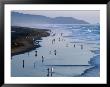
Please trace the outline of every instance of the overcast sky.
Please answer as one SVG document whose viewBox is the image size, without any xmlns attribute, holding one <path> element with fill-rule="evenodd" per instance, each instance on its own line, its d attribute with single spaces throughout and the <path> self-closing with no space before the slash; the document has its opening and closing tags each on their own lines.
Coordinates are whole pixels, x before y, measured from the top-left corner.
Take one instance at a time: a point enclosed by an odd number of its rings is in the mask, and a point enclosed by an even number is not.
<svg viewBox="0 0 110 87">
<path fill-rule="evenodd" d="M 60 16 L 65 17 L 72 17 L 82 20 L 84 20 L 92 24 L 95 24 L 100 22 L 100 11 L 96 10 L 95 12 L 95 10 L 89 11 L 91 10 L 85 11 L 86 10 L 81 11 L 83 10 L 79 11 L 80 10 L 76 11 L 72 10 L 74 11 L 57 11 L 59 10 L 55 11 L 50 11 L 42 10 L 44 11 L 32 10 L 18 10 L 15 12 L 18 12 L 28 14 L 41 15 L 49 17 L 53 17 L 51 18 L 56 17 L 60 17 L 58 16 L 62 17 Z"/>
</svg>

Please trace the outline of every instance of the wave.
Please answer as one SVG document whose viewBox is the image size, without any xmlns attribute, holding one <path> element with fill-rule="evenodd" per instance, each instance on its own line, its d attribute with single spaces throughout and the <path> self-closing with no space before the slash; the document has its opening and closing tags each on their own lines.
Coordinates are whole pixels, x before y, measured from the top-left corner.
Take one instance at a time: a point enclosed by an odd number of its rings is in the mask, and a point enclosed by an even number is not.
<svg viewBox="0 0 110 87">
<path fill-rule="evenodd" d="M 85 76 L 90 77 L 99 77 L 100 76 L 100 72 L 99 74 L 100 70 L 99 66 L 95 66 L 93 67 L 92 67 L 88 69 L 87 69 L 79 76 L 84 77 L 84 76 L 87 77 Z"/>
<path fill-rule="evenodd" d="M 89 62 L 93 67 L 90 68 L 85 70 L 80 76 L 83 77 L 85 76 L 90 77 L 99 77 L 100 75 L 100 58 L 99 60 L 100 56 L 101 55 L 97 55 L 95 56 L 92 58 L 91 58 Z"/>
</svg>

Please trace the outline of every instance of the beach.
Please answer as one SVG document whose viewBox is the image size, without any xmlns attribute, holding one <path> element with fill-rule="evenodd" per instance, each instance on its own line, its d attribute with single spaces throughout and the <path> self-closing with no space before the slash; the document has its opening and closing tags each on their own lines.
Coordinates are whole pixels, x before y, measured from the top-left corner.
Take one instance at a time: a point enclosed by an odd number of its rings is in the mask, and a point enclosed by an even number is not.
<svg viewBox="0 0 110 87">
<path fill-rule="evenodd" d="M 33 42 L 39 41 L 39 43 L 40 47 L 36 47 L 35 49 L 31 50 L 28 51 L 18 55 L 14 55 L 12 58 L 11 63 L 11 76 L 16 77 L 14 76 L 23 77 L 65 77 L 83 77 L 81 76 L 88 77 L 96 77 L 100 76 L 100 67 L 99 69 L 100 64 L 99 60 L 100 56 L 97 55 L 100 55 L 99 46 L 99 41 L 98 39 L 99 37 L 97 33 L 98 32 L 97 28 L 99 28 L 95 25 L 56 25 L 51 27 L 51 25 L 46 25 L 44 26 L 37 27 L 40 29 L 47 28 L 45 29 L 51 30 L 49 36 L 43 37 L 41 39 L 37 39 Z M 92 31 L 92 34 L 89 29 L 89 32 L 87 28 L 92 29 L 93 27 L 95 31 L 96 28 L 96 32 Z"/>
</svg>

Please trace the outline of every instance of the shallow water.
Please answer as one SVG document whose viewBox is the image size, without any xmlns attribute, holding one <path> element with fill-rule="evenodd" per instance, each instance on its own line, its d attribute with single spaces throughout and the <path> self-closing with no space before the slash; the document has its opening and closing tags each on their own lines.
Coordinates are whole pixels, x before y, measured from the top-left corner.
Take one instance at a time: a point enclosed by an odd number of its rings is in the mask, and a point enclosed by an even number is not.
<svg viewBox="0 0 110 87">
<path fill-rule="evenodd" d="M 28 76 L 32 77 L 34 76 L 39 77 L 39 76 L 43 77 L 48 76 L 61 77 L 65 77 L 80 76 L 85 70 L 90 68 L 94 66 L 93 64 L 91 65 L 88 61 L 96 55 L 93 51 L 92 53 L 91 50 L 99 50 L 99 43 L 100 37 L 99 39 L 100 34 L 100 30 L 98 25 L 39 25 L 37 26 L 36 24 L 36 27 L 41 28 L 50 29 L 51 31 L 51 35 L 47 37 L 43 37 L 40 43 L 41 47 L 37 48 L 34 50 L 30 52 L 26 52 L 26 53 L 13 56 L 13 57 L 11 61 L 11 76 L 24 76 L 28 77 Z M 53 70 L 51 73 L 51 68 L 53 68 Z M 23 65 L 23 59 L 24 61 L 24 68 Z M 49 67 L 49 73 L 48 70 L 47 70 Z M 35 52 L 36 50 L 37 52 L 37 53 Z"/>
</svg>

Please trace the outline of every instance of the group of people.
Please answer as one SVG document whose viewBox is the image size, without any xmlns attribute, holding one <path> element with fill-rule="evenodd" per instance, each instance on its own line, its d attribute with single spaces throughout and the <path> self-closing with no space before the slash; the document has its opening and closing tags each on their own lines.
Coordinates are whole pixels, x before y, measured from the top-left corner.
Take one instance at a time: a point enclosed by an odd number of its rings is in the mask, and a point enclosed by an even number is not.
<svg viewBox="0 0 110 87">
<path fill-rule="evenodd" d="M 81 51 L 83 49 L 83 45 L 81 43 L 80 47 L 81 45 Z M 75 43 L 74 46 L 75 48 Z"/>
<path fill-rule="evenodd" d="M 42 64 L 44 61 L 44 56 L 40 57 L 42 58 Z M 53 51 L 54 53 L 55 56 L 57 52 L 56 50 Z M 37 51 L 35 51 L 35 56 L 37 56 Z M 49 54 L 51 54 L 51 51 L 49 51 Z M 29 56 L 29 53 L 28 54 Z"/>
<path fill-rule="evenodd" d="M 47 76 L 52 76 L 53 72 L 53 67 L 49 67 L 48 69 L 47 67 Z M 44 62 L 45 58 L 46 57 L 42 56 L 41 57 L 42 64 Z M 54 39 L 56 38 L 52 39 L 52 44 L 54 44 L 56 40 Z M 55 56 L 57 53 L 57 51 L 55 50 L 53 50 Z M 36 57 L 38 52 L 38 51 L 36 49 L 35 54 Z M 81 49 L 83 49 L 83 45 L 81 43 L 80 47 L 81 45 Z M 61 38 L 59 36 L 58 41 L 61 41 Z M 55 36 L 57 34 L 55 33 L 51 36 Z M 66 46 L 67 47 L 70 45 L 67 43 Z M 49 51 L 49 54 L 53 53 L 51 52 L 53 51 Z M 59 35 L 62 36 L 64 34 L 62 33 Z M 23 61 L 23 68 L 24 66 L 24 59 Z M 35 62 L 34 64 L 34 69 L 35 67 Z M 74 46 L 75 47 L 76 47 L 75 43 Z M 28 52 L 28 54 L 29 54 L 29 53 Z"/>
<path fill-rule="evenodd" d="M 57 51 L 56 50 L 52 51 L 54 52 L 54 55 L 56 55 Z M 53 52 L 51 51 L 49 51 L 49 55 L 50 54 Z"/>
<path fill-rule="evenodd" d="M 53 72 L 53 67 L 49 68 L 47 68 L 47 73 L 48 71 L 47 76 L 52 76 Z"/>
<path fill-rule="evenodd" d="M 81 45 L 81 51 L 83 49 L 83 45 L 81 43 L 80 47 Z M 70 46 L 68 45 L 70 44 L 66 44 L 66 47 Z M 75 43 L 74 45 L 74 49 L 76 47 Z"/>
<path fill-rule="evenodd" d="M 52 44 L 55 43 L 55 39 L 53 39 L 52 42 Z"/>
<path fill-rule="evenodd" d="M 54 36 L 57 34 L 52 32 L 51 31 L 53 37 Z M 55 39 L 53 39 L 52 42 L 52 44 L 55 43 Z M 61 33 L 61 37 L 63 34 L 64 33 Z M 59 40 L 60 42 L 60 38 L 59 36 Z"/>
</svg>

